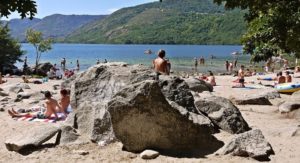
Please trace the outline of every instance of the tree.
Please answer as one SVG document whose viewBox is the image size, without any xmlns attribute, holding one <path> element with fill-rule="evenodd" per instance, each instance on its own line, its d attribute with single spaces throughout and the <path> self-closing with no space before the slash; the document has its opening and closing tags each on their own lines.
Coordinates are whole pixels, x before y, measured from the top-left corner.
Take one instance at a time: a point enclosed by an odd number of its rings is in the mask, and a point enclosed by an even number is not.
<svg viewBox="0 0 300 163">
<path fill-rule="evenodd" d="M 43 39 L 42 34 L 42 33 L 38 31 L 34 31 L 33 29 L 28 29 L 26 33 L 26 35 L 27 41 L 33 45 L 36 51 L 36 63 L 35 67 L 36 69 L 38 65 L 42 54 L 43 53 L 47 52 L 52 49 L 51 45 L 52 43 L 52 39 Z"/>
<path fill-rule="evenodd" d="M 8 66 L 12 65 L 17 61 L 21 61 L 20 58 L 23 54 L 24 53 L 21 49 L 21 45 L 16 41 L 10 37 L 9 33 L 9 29 L 7 25 L 4 26 L 4 28 L 0 22 L 0 24 L 0 64 L 0 72 L 2 72 L 4 66 Z"/>
<path fill-rule="evenodd" d="M 8 17 L 11 13 L 16 11 L 20 14 L 21 18 L 24 18 L 28 16 L 31 20 L 36 13 L 37 13 L 35 1 L 31 0 L 1 0 L 0 3 L 0 17 L 4 17 L 2 16 Z"/>
<path fill-rule="evenodd" d="M 226 9 L 232 9 L 236 8 L 247 9 L 248 13 L 245 15 L 245 19 L 248 23 L 248 29 L 247 33 L 243 36 L 242 41 L 244 45 L 244 53 L 252 54 L 252 61 L 259 61 L 266 60 L 272 56 L 284 53 L 294 53 L 296 57 L 300 57 L 300 0 L 268 0 L 260 1 L 238 0 L 215 0 L 213 1 L 219 4 L 219 5 L 224 4 Z"/>
</svg>

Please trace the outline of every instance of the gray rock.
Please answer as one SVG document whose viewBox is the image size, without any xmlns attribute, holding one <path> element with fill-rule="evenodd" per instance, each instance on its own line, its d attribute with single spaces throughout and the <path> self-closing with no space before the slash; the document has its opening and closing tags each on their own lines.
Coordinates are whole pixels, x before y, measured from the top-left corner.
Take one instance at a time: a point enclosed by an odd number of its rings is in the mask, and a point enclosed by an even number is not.
<svg viewBox="0 0 300 163">
<path fill-rule="evenodd" d="M 154 159 L 158 157 L 159 156 L 159 152 L 152 150 L 147 150 L 143 151 L 140 155 L 140 157 L 143 159 Z"/>
<path fill-rule="evenodd" d="M 0 92 L 0 96 L 4 97 L 5 96 L 9 96 L 9 93 L 4 92 Z"/>
<path fill-rule="evenodd" d="M 198 98 L 195 102 L 196 107 L 203 113 L 209 117 L 215 125 L 222 129 L 223 130 L 233 134 L 242 133 L 246 131 L 251 130 L 250 129 L 247 123 L 242 116 L 239 110 L 231 101 L 227 99 L 222 97 L 210 96 L 202 97 L 201 94 L 199 95 L 203 98 Z"/>
<path fill-rule="evenodd" d="M 258 95 L 250 95 L 235 97 L 231 99 L 232 102 L 238 105 L 272 105 L 272 104 L 266 96 L 257 94 Z"/>
<path fill-rule="evenodd" d="M 251 130 L 247 132 L 240 134 L 236 135 L 229 143 L 225 145 L 224 150 L 221 152 L 224 154 L 230 154 L 235 156 L 250 157 L 259 160 L 268 160 L 268 158 L 271 154 L 275 154 L 271 146 L 265 139 L 261 131 L 257 129 L 254 130 Z"/>
<path fill-rule="evenodd" d="M 287 101 L 285 102 L 279 106 L 279 111 L 282 113 L 287 113 L 300 108 L 300 101 Z"/>
<path fill-rule="evenodd" d="M 202 80 L 201 80 L 194 78 L 187 78 L 189 79 L 184 79 L 184 80 L 187 84 L 188 85 L 190 90 L 200 93 L 204 91 L 208 91 L 212 92 L 213 90 L 213 86 L 212 86 L 208 83 Z"/>
<path fill-rule="evenodd" d="M 54 66 L 49 62 L 45 62 L 47 63 L 41 63 L 37 66 L 35 74 L 36 73 L 37 75 L 46 76 L 47 76 L 47 72 L 51 70 L 50 69 Z"/>
<path fill-rule="evenodd" d="M 112 100 L 108 105 L 108 110 L 110 113 L 112 122 L 113 130 L 116 136 L 123 144 L 123 148 L 129 151 L 136 152 L 140 152 L 149 148 L 161 151 L 166 151 L 172 153 L 189 153 L 206 154 L 216 150 L 224 144 L 211 135 L 214 131 L 214 127 L 208 118 L 202 115 L 191 112 L 174 102 L 169 103 L 165 98 L 157 82 L 152 80 L 142 82 L 138 83 L 129 86 L 121 90 Z"/>
<path fill-rule="evenodd" d="M 29 99 L 30 98 L 32 94 L 28 92 L 20 92 L 17 94 L 17 98 L 24 99 Z"/>
<path fill-rule="evenodd" d="M 268 99 L 270 99 L 281 98 L 280 93 L 278 91 L 271 89 L 272 90 L 267 89 L 267 90 L 260 92 L 259 95 L 264 97 Z"/>
<path fill-rule="evenodd" d="M 22 134 L 17 134 L 10 139 L 5 141 L 6 148 L 10 151 L 20 151 L 20 150 L 25 148 L 31 146 L 37 147 L 41 145 L 45 142 L 49 140 L 59 132 L 60 132 L 60 129 L 56 127 L 52 126 L 42 126 L 42 127 L 30 129 L 27 133 L 26 135 Z"/>
<path fill-rule="evenodd" d="M 109 113 L 107 111 L 107 104 L 115 94 L 119 91 L 124 87 L 132 83 L 142 81 L 146 79 L 153 78 L 153 76 L 150 76 L 151 72 L 149 69 L 139 65 L 127 66 L 123 63 L 109 63 L 105 64 L 100 64 L 90 68 L 86 71 L 75 76 L 73 80 L 68 80 L 68 82 L 63 84 L 63 87 L 71 87 L 71 105 L 73 109 L 73 113 L 67 117 L 67 123 L 76 129 L 78 129 L 78 132 L 82 135 L 88 137 L 95 142 L 109 142 L 114 141 L 115 137 L 112 130 L 111 122 Z M 132 70 L 137 70 L 133 74 Z"/>
<path fill-rule="evenodd" d="M 79 136 L 80 136 L 75 129 L 70 126 L 65 125 L 60 127 L 61 131 L 61 136 L 59 145 L 60 144 L 64 144 L 62 145 L 70 144 L 76 141 L 77 139 L 78 141 Z"/>
<path fill-rule="evenodd" d="M 176 102 L 179 105 L 185 108 L 189 111 L 196 113 L 198 113 L 198 112 L 194 104 L 194 99 L 190 89 L 186 82 L 182 79 L 178 77 L 162 76 L 161 78 L 160 76 L 159 82 L 160 90 L 161 88 L 163 94 L 168 100 Z"/>
</svg>

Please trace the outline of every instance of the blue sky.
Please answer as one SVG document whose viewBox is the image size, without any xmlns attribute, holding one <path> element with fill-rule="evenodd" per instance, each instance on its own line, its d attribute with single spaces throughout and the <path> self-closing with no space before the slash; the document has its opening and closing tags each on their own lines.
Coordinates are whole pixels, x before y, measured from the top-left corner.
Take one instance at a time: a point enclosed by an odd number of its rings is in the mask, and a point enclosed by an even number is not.
<svg viewBox="0 0 300 163">
<path fill-rule="evenodd" d="M 60 14 L 64 14 L 68 15 L 73 14 L 79 15 L 83 14 L 94 15 L 109 14 L 119 9 L 124 7 L 128 7 L 137 5 L 150 2 L 158 1 L 160 0 L 36 0 L 37 8 L 38 12 L 35 17 L 38 18 L 42 18 L 49 15 L 58 13 Z M 16 14 L 12 14 L 9 18 L 10 19 L 14 18 L 18 18 L 20 17 Z"/>
</svg>

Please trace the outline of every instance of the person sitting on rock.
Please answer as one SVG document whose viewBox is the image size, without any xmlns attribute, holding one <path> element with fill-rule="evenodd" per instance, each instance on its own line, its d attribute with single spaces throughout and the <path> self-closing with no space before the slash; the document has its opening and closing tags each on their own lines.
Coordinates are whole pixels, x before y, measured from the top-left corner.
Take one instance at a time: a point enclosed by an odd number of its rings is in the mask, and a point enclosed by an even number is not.
<svg viewBox="0 0 300 163">
<path fill-rule="evenodd" d="M 159 50 L 158 55 L 158 57 L 154 60 L 153 61 L 153 66 L 156 73 L 156 79 L 158 79 L 161 74 L 169 75 L 170 72 L 168 64 L 169 64 L 167 60 L 164 59 L 165 55 L 165 51 L 163 50 Z"/>
<path fill-rule="evenodd" d="M 70 98 L 69 93 L 66 89 L 62 89 L 60 92 L 61 96 L 60 102 L 59 103 L 61 107 L 60 106 L 60 110 L 57 111 L 63 113 L 66 115 L 68 114 L 68 111 L 67 110 L 70 104 Z"/>
<path fill-rule="evenodd" d="M 10 110 L 8 110 L 8 114 L 13 118 L 18 117 L 36 117 L 40 119 L 45 119 L 50 118 L 53 113 L 55 115 L 55 119 L 59 119 L 58 118 L 56 111 L 56 107 L 58 107 L 61 111 L 61 108 L 57 101 L 54 99 L 52 97 L 51 93 L 48 91 L 46 91 L 45 93 L 46 103 L 45 101 L 46 107 L 46 108 L 45 112 L 40 112 L 36 114 L 24 113 L 20 113 L 16 112 L 13 108 Z"/>
</svg>

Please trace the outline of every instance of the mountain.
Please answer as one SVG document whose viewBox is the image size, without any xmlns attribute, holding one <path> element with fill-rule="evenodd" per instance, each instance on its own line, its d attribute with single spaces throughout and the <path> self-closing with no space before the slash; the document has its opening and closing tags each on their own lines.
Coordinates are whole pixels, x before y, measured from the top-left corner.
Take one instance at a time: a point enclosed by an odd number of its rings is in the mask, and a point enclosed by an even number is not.
<svg viewBox="0 0 300 163">
<path fill-rule="evenodd" d="M 162 3 L 158 2 L 149 3 L 132 7 L 120 9 L 104 19 L 95 21 L 87 24 L 76 30 L 66 37 L 64 41 L 72 43 L 100 43 L 153 44 L 240 44 L 240 39 L 243 33 L 245 33 L 246 27 L 243 17 L 245 11 L 238 10 L 226 11 L 223 6 L 219 6 L 213 3 L 212 0 L 164 0 Z"/>
<path fill-rule="evenodd" d="M 106 15 L 100 15 L 96 16 L 88 15 L 67 15 L 55 14 L 46 17 L 42 19 L 37 19 L 35 18 L 31 20 L 29 19 L 13 19 L 9 21 L 8 20 L 8 25 L 11 31 L 11 35 L 15 38 L 22 42 L 26 41 L 25 40 L 26 30 L 29 28 L 40 31 L 42 32 L 44 37 L 47 38 L 51 37 L 52 38 L 56 40 L 60 40 L 62 39 L 71 33 L 75 30 L 86 24 L 90 23 L 97 20 L 100 20 L 106 17 Z"/>
</svg>

